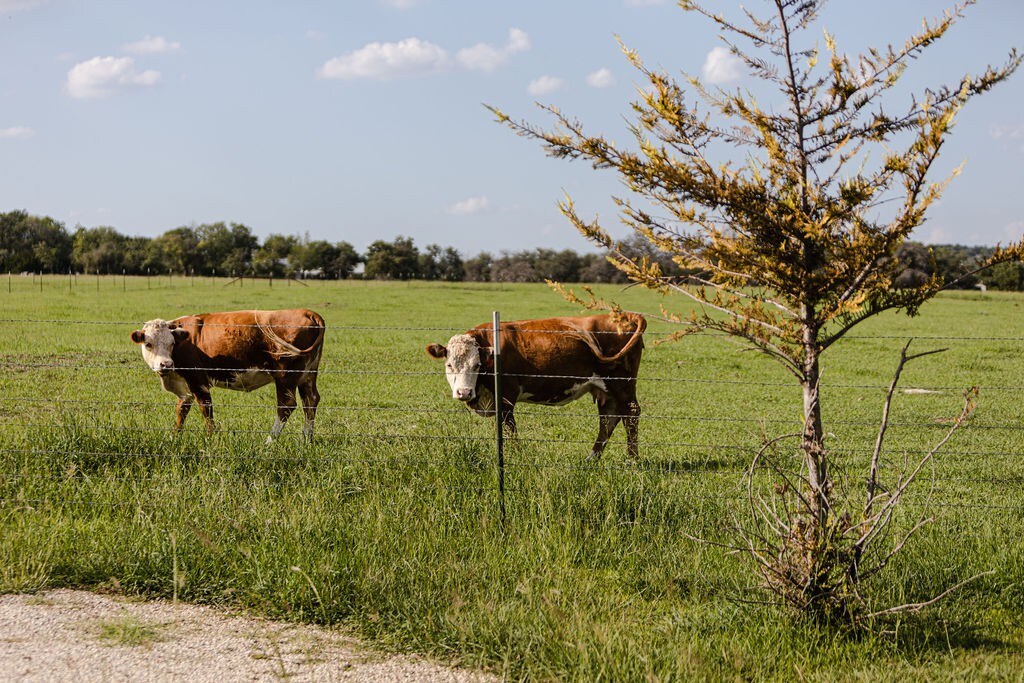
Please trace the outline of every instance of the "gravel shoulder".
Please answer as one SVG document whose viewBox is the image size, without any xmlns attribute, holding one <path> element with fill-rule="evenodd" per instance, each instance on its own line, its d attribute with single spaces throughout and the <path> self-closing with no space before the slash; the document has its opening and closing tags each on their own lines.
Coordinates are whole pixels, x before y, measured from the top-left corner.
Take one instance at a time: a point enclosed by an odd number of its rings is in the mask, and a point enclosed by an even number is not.
<svg viewBox="0 0 1024 683">
<path fill-rule="evenodd" d="M 176 680 L 229 682 L 275 680 L 302 681 L 378 681 L 475 683 L 498 680 L 487 674 L 448 667 L 413 657 L 377 653 L 345 633 L 321 627 L 274 622 L 246 616 L 227 614 L 208 607 L 161 601 L 148 601 L 76 590 L 59 589 L 33 594 L 0 595 L 0 681 L 159 681 Z"/>
</svg>

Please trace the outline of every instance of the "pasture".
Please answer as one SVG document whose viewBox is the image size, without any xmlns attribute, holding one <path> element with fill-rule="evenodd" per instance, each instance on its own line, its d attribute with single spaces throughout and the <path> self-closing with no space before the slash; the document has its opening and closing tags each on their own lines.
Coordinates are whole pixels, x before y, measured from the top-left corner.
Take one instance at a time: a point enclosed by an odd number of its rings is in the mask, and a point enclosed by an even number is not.
<svg viewBox="0 0 1024 683">
<path fill-rule="evenodd" d="M 704 335 L 656 345 L 673 328 L 651 317 L 637 389 L 642 407 L 639 462 L 627 462 L 624 431 L 619 427 L 600 462 L 585 461 L 597 429 L 596 410 L 588 398 L 560 407 L 519 406 L 519 438 L 506 445 L 507 522 L 499 520 L 492 421 L 471 415 L 452 399 L 440 365 L 423 348 L 500 314 L 503 320 L 579 313 L 544 285 L 327 282 L 296 283 L 174 278 L 11 278 L 0 291 L 0 591 L 31 591 L 54 586 L 84 586 L 244 607 L 269 617 L 347 626 L 387 648 L 425 653 L 502 673 L 515 680 L 656 680 L 757 678 L 826 680 L 1016 678 L 1024 668 L 1023 428 L 1019 397 L 1024 389 L 1024 295 L 971 292 L 943 294 L 913 319 L 891 313 L 861 326 L 823 358 L 824 415 L 847 488 L 855 492 L 864 478 L 885 391 L 905 341 L 915 337 L 913 349 L 949 348 L 907 366 L 894 407 L 886 456 L 890 474 L 937 441 L 960 409 L 962 389 L 980 386 L 979 406 L 970 426 L 957 433 L 916 487 L 899 522 L 907 529 L 924 510 L 935 518 L 873 585 L 869 598 L 880 607 L 928 599 L 961 579 L 995 570 L 919 615 L 906 615 L 872 636 L 818 628 L 762 601 L 752 567 L 722 550 L 690 538 L 724 539 L 733 514 L 744 515 L 743 472 L 763 439 L 800 429 L 800 388 L 775 364 L 720 336 Z M 303 445 L 298 412 L 274 445 L 263 444 L 273 419 L 274 390 L 212 393 L 220 432 L 208 437 L 195 410 L 181 435 L 172 438 L 174 399 L 145 366 L 128 334 L 145 320 L 206 311 L 300 306 L 320 312 L 327 321 L 315 444 Z M 632 310 L 655 314 L 663 300 L 648 292 L 605 287 L 596 291 Z"/>
</svg>

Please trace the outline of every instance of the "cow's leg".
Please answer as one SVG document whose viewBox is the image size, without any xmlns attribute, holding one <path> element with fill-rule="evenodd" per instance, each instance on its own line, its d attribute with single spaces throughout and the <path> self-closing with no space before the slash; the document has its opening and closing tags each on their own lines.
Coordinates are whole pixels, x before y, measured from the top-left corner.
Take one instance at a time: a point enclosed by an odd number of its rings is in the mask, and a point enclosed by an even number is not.
<svg viewBox="0 0 1024 683">
<path fill-rule="evenodd" d="M 599 392 L 594 396 L 598 406 L 599 418 L 599 432 L 591 453 L 587 459 L 595 459 L 600 458 L 607 443 L 620 419 L 620 410 L 618 402 L 607 393 Z"/>
<path fill-rule="evenodd" d="M 303 427 L 303 433 L 304 437 L 307 442 L 312 442 L 314 433 L 314 422 L 317 408 L 320 398 L 316 385 L 316 378 L 314 374 L 311 379 L 299 385 L 298 389 L 303 405 L 303 409 L 305 417 L 305 423 Z"/>
<path fill-rule="evenodd" d="M 277 401 L 277 415 L 270 434 L 267 439 L 268 443 L 272 442 L 281 432 L 290 415 L 294 410 L 297 405 L 294 388 L 286 385 L 279 381 L 275 381 Z"/>
<path fill-rule="evenodd" d="M 516 434 L 517 426 L 514 413 L 515 400 L 502 389 L 503 396 L 501 404 L 502 418 L 502 423 L 503 431 L 513 438 Z M 518 394 L 518 387 L 515 392 Z"/>
<path fill-rule="evenodd" d="M 216 430 L 213 413 L 212 398 L 208 390 L 203 389 L 194 392 L 195 399 L 206 422 L 207 430 L 207 434 L 213 434 Z"/>
<path fill-rule="evenodd" d="M 174 429 L 173 431 L 176 433 L 180 432 L 182 428 L 192 405 L 193 400 L 191 395 L 187 395 L 183 396 L 179 396 L 176 408 L 176 419 Z"/>
</svg>

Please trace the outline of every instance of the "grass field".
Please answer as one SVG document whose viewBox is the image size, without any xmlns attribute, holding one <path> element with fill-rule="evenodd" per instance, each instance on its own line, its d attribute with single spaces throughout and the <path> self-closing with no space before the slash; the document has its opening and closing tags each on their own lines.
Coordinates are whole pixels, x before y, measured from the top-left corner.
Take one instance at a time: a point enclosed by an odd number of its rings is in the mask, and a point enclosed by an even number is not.
<svg viewBox="0 0 1024 683">
<path fill-rule="evenodd" d="M 621 427 L 599 463 L 584 462 L 597 429 L 596 410 L 587 399 L 557 408 L 521 406 L 520 437 L 507 447 L 507 523 L 501 525 L 495 483 L 493 425 L 453 402 L 441 369 L 423 348 L 500 314 L 504 320 L 579 312 L 544 286 L 360 282 L 294 284 L 175 278 L 14 278 L 0 285 L 0 591 L 31 591 L 53 586 L 89 586 L 250 608 L 270 617 L 346 625 L 390 649 L 422 652 L 530 680 L 663 680 L 739 678 L 885 680 L 902 677 L 1019 679 L 1024 666 L 1024 508 L 1020 395 L 1024 386 L 1024 296 L 998 293 L 950 293 L 927 305 L 917 319 L 888 314 L 862 326 L 824 358 L 824 413 L 847 489 L 859 491 L 888 383 L 907 338 L 917 350 L 949 347 L 908 366 L 901 386 L 928 392 L 900 393 L 894 405 L 887 477 L 942 436 L 968 385 L 982 388 L 973 424 L 957 434 L 916 489 L 900 522 L 905 529 L 926 511 L 936 517 L 867 595 L 877 607 L 926 599 L 965 577 L 994 569 L 938 605 L 866 635 L 816 627 L 762 601 L 751 566 L 690 536 L 720 539 L 733 514 L 743 514 L 742 472 L 763 438 L 798 430 L 801 417 L 799 388 L 777 365 L 720 336 L 700 336 L 656 346 L 671 327 L 651 319 L 640 379 L 642 462 L 627 463 Z M 204 311 L 307 306 L 323 314 L 329 327 L 319 383 L 322 400 L 314 445 L 300 443 L 300 413 L 273 446 L 263 444 L 273 418 L 273 389 L 244 394 L 215 389 L 213 399 L 221 431 L 207 438 L 197 412 L 177 439 L 170 436 L 174 399 L 144 365 L 128 334 L 144 320 Z M 598 289 L 634 311 L 657 312 L 661 299 L 639 290 Z"/>
</svg>

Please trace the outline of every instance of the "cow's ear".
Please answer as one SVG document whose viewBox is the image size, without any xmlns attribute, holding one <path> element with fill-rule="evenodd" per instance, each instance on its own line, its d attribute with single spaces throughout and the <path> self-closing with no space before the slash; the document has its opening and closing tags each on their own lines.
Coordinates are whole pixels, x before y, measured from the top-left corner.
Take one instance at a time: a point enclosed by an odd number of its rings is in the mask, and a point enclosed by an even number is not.
<svg viewBox="0 0 1024 683">
<path fill-rule="evenodd" d="M 494 356 L 492 347 L 481 347 L 479 353 L 480 353 L 481 365 L 482 369 L 492 371 L 494 367 Z"/>
<path fill-rule="evenodd" d="M 433 358 L 438 359 L 442 359 L 447 357 L 447 348 L 443 345 L 435 343 L 431 343 L 426 348 L 427 354 Z"/>
<path fill-rule="evenodd" d="M 189 332 L 183 328 L 178 327 L 170 329 L 176 343 L 186 340 L 189 336 Z"/>
<path fill-rule="evenodd" d="M 139 344 L 144 343 L 145 339 L 145 334 L 143 330 L 136 330 L 131 333 L 131 339 L 133 343 Z"/>
</svg>

